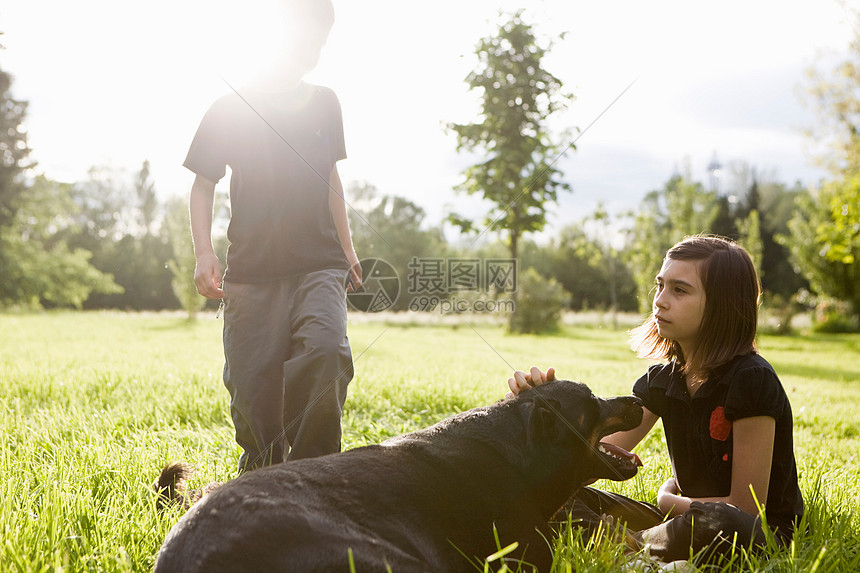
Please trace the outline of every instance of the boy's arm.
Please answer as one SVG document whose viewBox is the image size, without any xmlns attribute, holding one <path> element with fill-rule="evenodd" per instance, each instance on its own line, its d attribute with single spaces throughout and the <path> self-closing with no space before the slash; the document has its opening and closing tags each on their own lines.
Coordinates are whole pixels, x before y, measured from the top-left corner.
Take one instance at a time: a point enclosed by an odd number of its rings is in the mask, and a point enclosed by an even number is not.
<svg viewBox="0 0 860 573">
<path fill-rule="evenodd" d="M 208 298 L 215 299 L 223 299 L 224 293 L 221 287 L 221 266 L 213 247 L 211 235 L 214 201 L 214 195 L 215 183 L 197 174 L 193 183 L 189 203 L 189 208 L 192 238 L 196 261 L 194 280 L 198 293 Z"/>
<path fill-rule="evenodd" d="M 351 282 L 349 290 L 354 290 L 362 285 L 362 271 L 352 242 L 344 195 L 343 187 L 335 164 L 332 169 L 329 179 L 329 204 L 333 219 L 342 248 L 350 266 L 350 274 Z"/>
</svg>

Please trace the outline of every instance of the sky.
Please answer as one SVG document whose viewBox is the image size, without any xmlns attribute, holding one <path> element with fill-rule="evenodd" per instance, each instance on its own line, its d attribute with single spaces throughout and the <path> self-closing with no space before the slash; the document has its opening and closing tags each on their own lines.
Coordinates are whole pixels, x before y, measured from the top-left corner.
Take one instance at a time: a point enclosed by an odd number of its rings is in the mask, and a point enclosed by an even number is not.
<svg viewBox="0 0 860 573">
<path fill-rule="evenodd" d="M 763 179 L 813 184 L 827 175 L 813 164 L 802 129 L 813 126 L 815 114 L 799 101 L 808 67 L 836 61 L 849 47 L 852 4 L 829 0 L 692 2 L 679 0 L 588 2 L 581 0 L 437 0 L 431 4 L 384 0 L 334 0 L 337 19 L 319 64 L 306 80 L 334 88 L 343 108 L 348 157 L 338 165 L 344 184 L 369 183 L 384 193 L 406 197 L 425 208 L 428 223 L 437 224 L 449 211 L 476 215 L 484 210 L 479 200 L 453 191 L 473 157 L 457 154 L 455 138 L 445 130 L 445 124 L 470 122 L 476 116 L 478 93 L 469 91 L 463 79 L 475 66 L 474 48 L 480 38 L 496 30 L 499 13 L 525 7 L 524 17 L 540 35 L 553 38 L 564 32 L 543 63 L 576 99 L 549 124 L 560 141 L 576 144 L 557 160 L 573 190 L 551 209 L 548 231 L 580 220 L 601 201 L 615 214 L 635 207 L 647 192 L 661 187 L 673 173 L 689 168 L 694 180 L 707 181 L 707 166 L 715 157 L 727 172 L 742 162 L 754 167 Z M 144 3 L 109 0 L 0 0 L 0 67 L 14 76 L 13 95 L 30 103 L 26 128 L 38 171 L 60 181 L 81 180 L 92 165 L 137 171 L 145 159 L 151 163 L 156 188 L 163 197 L 187 194 L 194 176 L 181 166 L 199 121 L 211 102 L 248 78 L 247 55 L 276 33 L 278 20 L 271 15 L 271 0 L 151 0 Z"/>
</svg>

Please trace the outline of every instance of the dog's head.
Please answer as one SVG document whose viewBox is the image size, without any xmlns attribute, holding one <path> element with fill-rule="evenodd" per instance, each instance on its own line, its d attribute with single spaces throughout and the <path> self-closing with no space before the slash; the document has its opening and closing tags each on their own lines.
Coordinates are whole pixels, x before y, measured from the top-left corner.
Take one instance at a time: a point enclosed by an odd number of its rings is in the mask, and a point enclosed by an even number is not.
<svg viewBox="0 0 860 573">
<path fill-rule="evenodd" d="M 525 417 L 526 439 L 530 447 L 545 448 L 572 454 L 571 460 L 578 468 L 584 483 L 593 479 L 605 478 L 617 481 L 629 479 L 635 475 L 642 464 L 637 456 L 620 448 L 600 441 L 604 437 L 616 432 L 634 429 L 641 423 L 643 413 L 641 401 L 633 396 L 628 396 L 605 399 L 595 396 L 585 384 L 561 380 L 547 383 L 520 393 L 516 400 Z"/>
</svg>

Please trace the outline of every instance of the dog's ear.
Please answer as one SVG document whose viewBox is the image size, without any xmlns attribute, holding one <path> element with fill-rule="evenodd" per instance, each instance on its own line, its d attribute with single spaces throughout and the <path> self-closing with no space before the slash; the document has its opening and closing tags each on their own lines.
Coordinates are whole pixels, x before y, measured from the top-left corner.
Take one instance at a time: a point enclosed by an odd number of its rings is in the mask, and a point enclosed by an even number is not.
<svg viewBox="0 0 860 573">
<path fill-rule="evenodd" d="M 561 417 L 560 411 L 561 405 L 558 401 L 536 396 L 534 400 L 529 401 L 525 406 L 526 422 L 526 439 L 528 444 L 545 443 L 557 443 L 562 438 L 564 421 Z"/>
</svg>

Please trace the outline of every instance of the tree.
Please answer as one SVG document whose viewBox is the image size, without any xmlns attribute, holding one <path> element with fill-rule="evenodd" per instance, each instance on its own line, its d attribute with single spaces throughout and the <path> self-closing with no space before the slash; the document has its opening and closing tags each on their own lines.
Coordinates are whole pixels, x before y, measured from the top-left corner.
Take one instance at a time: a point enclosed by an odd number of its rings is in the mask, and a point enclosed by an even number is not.
<svg viewBox="0 0 860 573">
<path fill-rule="evenodd" d="M 670 243 L 673 244 L 691 235 L 711 232 L 713 223 L 717 214 L 717 210 L 714 192 L 706 191 L 701 183 L 692 181 L 688 168 L 686 175 L 673 178 L 664 190 L 665 202 Z"/>
<path fill-rule="evenodd" d="M 66 242 L 74 222 L 70 217 L 75 211 L 70 186 L 57 183 L 39 175 L 29 182 L 26 175 L 36 164 L 29 159 L 30 149 L 22 125 L 27 113 L 27 103 L 11 96 L 12 76 L 0 69 L 0 278 L 0 306 L 70 306 L 80 308 L 91 292 L 113 292 L 120 290 L 111 277 L 98 271 L 90 264 L 91 252 L 71 246 Z"/>
<path fill-rule="evenodd" d="M 134 175 L 123 169 L 101 166 L 91 167 L 86 179 L 74 185 L 74 200 L 77 206 L 76 215 L 78 232 L 69 240 L 72 246 L 93 252 L 92 265 L 105 272 L 110 272 L 124 289 L 122 293 L 94 293 L 85 304 L 86 308 L 116 308 L 138 310 L 155 310 L 178 307 L 178 303 L 171 289 L 171 274 L 167 265 L 172 253 L 166 232 L 157 232 L 161 210 L 149 172 L 148 162 L 144 162 L 140 170 Z"/>
<path fill-rule="evenodd" d="M 149 161 L 145 160 L 133 179 L 133 207 L 129 232 L 121 239 L 133 249 L 137 256 L 125 288 L 135 298 L 126 301 L 125 307 L 140 309 L 157 309 L 174 306 L 176 301 L 170 294 L 176 294 L 172 284 L 168 261 L 176 252 L 176 246 L 171 244 L 172 236 L 163 219 L 169 215 L 169 206 L 160 204 L 152 178 Z"/>
<path fill-rule="evenodd" d="M 11 94 L 12 77 L 0 68 L 0 228 L 8 226 L 14 218 L 18 197 L 26 191 L 26 185 L 24 180 L 26 171 L 36 165 L 29 159 L 30 149 L 27 142 L 27 136 L 22 126 L 27 110 L 27 102 L 14 99 Z"/>
<path fill-rule="evenodd" d="M 92 251 L 98 255 L 100 250 L 109 246 L 131 232 L 135 225 L 136 211 L 135 193 L 131 185 L 126 171 L 107 166 L 93 166 L 87 171 L 87 178 L 74 184 L 74 200 L 77 205 L 76 214 L 80 233 L 76 239 L 80 246 Z"/>
<path fill-rule="evenodd" d="M 849 45 L 847 58 L 838 64 L 831 70 L 824 71 L 810 68 L 807 73 L 809 79 L 808 92 L 812 99 L 811 105 L 817 113 L 818 124 L 807 133 L 821 143 L 826 151 L 821 154 L 819 162 L 837 176 L 842 173 L 853 174 L 860 171 L 860 19 L 855 11 L 855 20 L 852 40 Z"/>
<path fill-rule="evenodd" d="M 794 198 L 803 191 L 799 184 L 790 189 L 745 162 L 737 161 L 730 163 L 728 172 L 731 176 L 724 191 L 725 195 L 719 196 L 720 212 L 712 230 L 716 234 L 736 240 L 748 250 L 756 263 L 763 289 L 771 295 L 768 302 L 781 301 L 787 303 L 798 290 L 808 286 L 800 275 L 795 272 L 789 260 L 788 250 L 776 241 L 775 235 L 788 233 L 787 225 L 794 209 Z M 754 217 L 758 217 L 758 231 L 756 236 Z"/>
<path fill-rule="evenodd" d="M 154 183 L 151 179 L 150 164 L 148 160 L 145 160 L 142 165 L 135 178 L 134 190 L 136 195 L 138 208 L 137 215 L 139 228 L 137 234 L 145 236 L 153 233 L 159 205 Z"/>
<path fill-rule="evenodd" d="M 569 190 L 569 185 L 560 180 L 561 173 L 553 164 L 559 153 L 559 146 L 550 142 L 546 124 L 548 117 L 563 108 L 569 96 L 561 94 L 561 81 L 541 67 L 541 61 L 552 46 L 542 47 L 530 27 L 522 19 L 520 10 L 499 27 L 498 34 L 481 40 L 476 50 L 479 60 L 479 68 L 468 75 L 466 81 L 471 89 L 481 89 L 482 114 L 480 123 L 448 125 L 457 137 L 458 151 L 476 152 L 488 159 L 465 170 L 466 181 L 459 188 L 471 194 L 481 194 L 495 205 L 484 224 L 506 230 L 511 257 L 516 259 L 518 239 L 526 233 L 541 230 L 545 224 L 547 204 L 556 200 L 558 190 Z M 455 215 L 451 220 L 464 230 L 474 230 L 474 222 Z"/>
<path fill-rule="evenodd" d="M 860 315 L 860 205 L 860 85 L 860 19 L 855 11 L 854 37 L 850 44 L 848 56 L 831 71 L 821 72 L 811 69 L 809 91 L 819 118 L 819 125 L 811 134 L 825 143 L 826 152 L 822 161 L 833 172 L 833 179 L 820 185 L 818 192 L 801 195 L 796 202 L 796 212 L 789 224 L 791 233 L 782 237 L 782 242 L 790 248 L 792 259 L 817 294 L 846 302 L 855 316 Z"/>
<path fill-rule="evenodd" d="M 616 269 L 619 265 L 619 253 L 612 245 L 610 240 L 611 222 L 609 215 L 601 202 L 590 218 L 598 227 L 596 236 L 591 244 L 599 248 L 590 250 L 590 257 L 592 261 L 592 265 L 606 270 L 606 285 L 609 291 L 610 299 L 610 310 L 613 329 L 617 327 L 618 296 L 617 275 Z"/>
<path fill-rule="evenodd" d="M 601 239 L 589 236 L 584 229 L 590 218 L 569 225 L 556 232 L 548 245 L 540 246 L 528 240 L 524 241 L 520 259 L 524 268 L 533 267 L 544 277 L 553 278 L 561 284 L 570 296 L 570 308 L 574 310 L 588 310 L 592 309 L 611 310 L 614 303 L 618 310 L 629 311 L 637 310 L 635 283 L 626 264 L 621 260 L 616 249 Z M 613 282 L 615 295 L 613 300 Z"/>
<path fill-rule="evenodd" d="M 853 315 L 860 315 L 860 173 L 823 185 L 816 195 L 804 194 L 797 198 L 795 214 L 788 224 L 790 234 L 780 236 L 779 240 L 790 249 L 791 260 L 809 282 L 811 288 L 816 294 L 847 302 Z"/>
<path fill-rule="evenodd" d="M 692 235 L 711 232 L 718 213 L 718 205 L 715 192 L 705 190 L 702 184 L 691 180 L 688 166 L 684 175 L 674 174 L 661 190 L 653 191 L 647 194 L 634 218 L 627 258 L 633 272 L 641 311 L 649 312 L 654 278 L 668 249 L 681 240 Z"/>
<path fill-rule="evenodd" d="M 749 253 L 754 265 L 757 276 L 762 277 L 763 244 L 762 237 L 759 213 L 757 210 L 753 210 L 743 219 L 738 220 L 738 226 L 739 234 L 738 243 Z"/>
<path fill-rule="evenodd" d="M 391 265 L 401 280 L 401 294 L 391 310 L 407 310 L 410 304 L 410 297 L 404 295 L 408 289 L 410 269 L 413 259 L 443 259 L 446 255 L 446 245 L 440 229 L 424 228 L 425 212 L 421 207 L 405 198 L 394 195 L 381 195 L 376 188 L 368 184 L 351 185 L 346 194 L 351 207 L 349 214 L 353 243 L 360 259 L 379 258 Z"/>
<path fill-rule="evenodd" d="M 569 305 L 569 296 L 558 282 L 551 278 L 542 277 L 534 268 L 528 268 L 520 277 L 519 281 L 523 292 L 518 304 L 518 312 L 514 313 L 514 331 L 521 333 L 530 333 L 537 334 L 557 331 L 560 327 L 561 313 Z"/>
<path fill-rule="evenodd" d="M 174 294 L 179 301 L 182 307 L 188 314 L 188 321 L 194 320 L 197 313 L 206 305 L 206 299 L 198 294 L 194 280 L 194 272 L 196 261 L 191 238 L 187 201 L 179 198 L 174 198 L 165 205 L 166 214 L 165 225 L 173 255 L 168 263 L 172 276 L 171 286 Z"/>
<path fill-rule="evenodd" d="M 564 108 L 570 96 L 563 94 L 561 81 L 543 68 L 542 61 L 554 42 L 540 42 L 531 28 L 522 18 L 522 10 L 506 17 L 496 34 L 482 39 L 477 46 L 478 68 L 466 77 L 469 88 L 481 90 L 481 117 L 477 123 L 448 125 L 457 137 L 457 150 L 475 153 L 487 159 L 465 169 L 465 182 L 458 188 L 470 194 L 480 194 L 493 205 L 483 224 L 485 229 L 498 228 L 505 231 L 511 259 L 517 260 L 519 240 L 524 234 L 541 230 L 545 224 L 548 203 L 556 202 L 559 190 L 570 190 L 569 185 L 561 180 L 561 172 L 555 165 L 561 146 L 552 142 L 546 124 L 551 115 Z M 476 230 L 475 221 L 453 213 L 449 220 L 464 231 Z"/>
<path fill-rule="evenodd" d="M 70 247 L 67 239 L 74 226 L 75 204 L 72 200 L 71 185 L 53 182 L 40 174 L 12 204 L 14 217 L 9 224 L 0 228 L 0 277 L 0 306 L 22 305 L 30 307 L 53 306 L 80 308 L 93 292 L 114 293 L 123 291 L 109 274 L 102 273 L 90 264 L 91 254 L 87 249 Z"/>
</svg>

